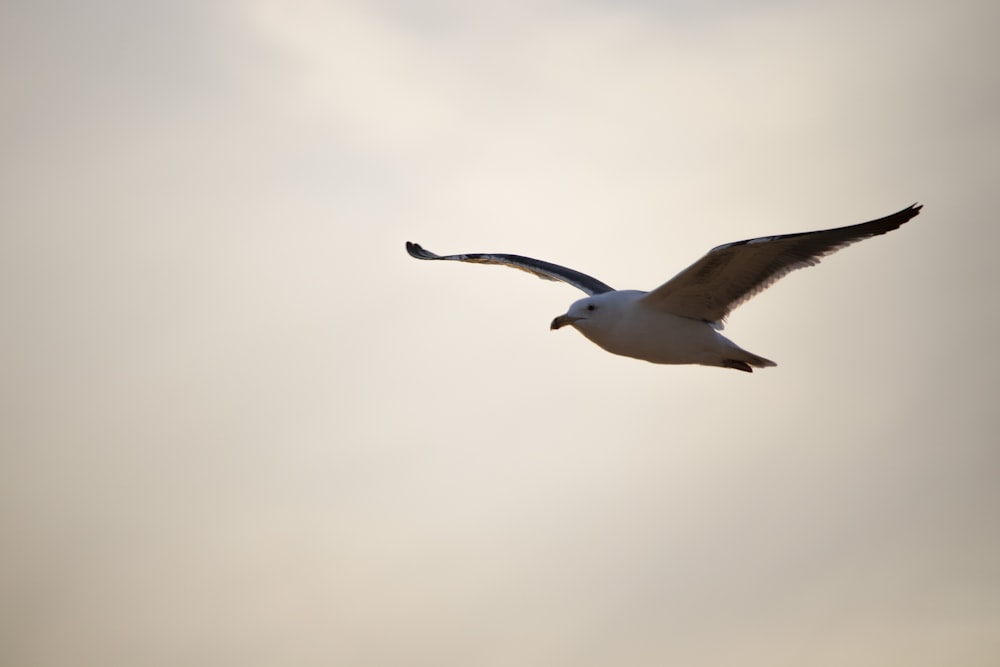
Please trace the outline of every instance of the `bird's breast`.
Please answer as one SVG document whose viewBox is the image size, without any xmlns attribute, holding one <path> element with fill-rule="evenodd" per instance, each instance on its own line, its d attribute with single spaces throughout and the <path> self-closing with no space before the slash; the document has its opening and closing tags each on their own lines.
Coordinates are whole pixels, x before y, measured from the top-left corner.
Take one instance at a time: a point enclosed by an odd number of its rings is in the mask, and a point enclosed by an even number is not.
<svg viewBox="0 0 1000 667">
<path fill-rule="evenodd" d="M 597 327 L 577 327 L 583 335 L 606 351 L 616 354 L 645 360 L 653 363 L 674 364 L 697 363 L 719 347 L 720 337 L 708 323 L 637 306 L 619 314 L 617 318 Z"/>
</svg>

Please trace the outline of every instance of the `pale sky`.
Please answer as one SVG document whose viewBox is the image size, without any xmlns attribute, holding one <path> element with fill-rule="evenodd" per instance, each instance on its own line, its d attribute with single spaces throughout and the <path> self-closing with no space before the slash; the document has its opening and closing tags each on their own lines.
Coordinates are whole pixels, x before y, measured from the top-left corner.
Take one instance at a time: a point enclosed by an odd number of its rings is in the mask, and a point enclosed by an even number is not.
<svg viewBox="0 0 1000 667">
<path fill-rule="evenodd" d="M 1000 660 L 1000 454 L 997 434 L 998 226 L 994 211 L 1000 150 L 999 11 L 989 2 L 430 1 L 15 2 L 0 7 L 0 310 L 0 663 L 5 665 L 478 666 L 993 666 Z M 439 252 L 505 251 L 567 264 L 620 288 L 653 289 L 717 244 L 755 236 L 838 226 L 880 217 L 919 200 L 925 211 L 897 232 L 862 243 L 789 277 L 732 314 L 726 334 L 779 366 L 750 375 L 717 368 L 658 366 L 607 354 L 570 329 L 547 331 L 580 292 L 499 268 L 413 261 L 403 250 L 407 239 Z"/>
</svg>

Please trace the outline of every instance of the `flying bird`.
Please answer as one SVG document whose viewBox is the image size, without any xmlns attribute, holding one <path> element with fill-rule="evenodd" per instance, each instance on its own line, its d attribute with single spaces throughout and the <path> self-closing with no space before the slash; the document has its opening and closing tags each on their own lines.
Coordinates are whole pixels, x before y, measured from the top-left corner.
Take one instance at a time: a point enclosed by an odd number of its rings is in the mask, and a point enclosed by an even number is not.
<svg viewBox="0 0 1000 667">
<path fill-rule="evenodd" d="M 868 222 L 826 230 L 754 238 L 717 246 L 693 264 L 653 291 L 617 290 L 587 274 L 552 263 L 514 254 L 472 253 L 440 256 L 408 241 L 405 248 L 412 257 L 423 260 L 445 260 L 500 265 L 520 269 L 543 279 L 566 282 L 589 295 L 573 303 L 565 314 L 555 317 L 549 329 L 556 330 L 568 325 L 608 352 L 660 364 L 698 364 L 752 372 L 753 368 L 776 366 L 775 362 L 742 349 L 720 333 L 728 313 L 793 271 L 818 264 L 820 259 L 858 241 L 891 232 L 918 215 L 923 206 L 915 204 L 896 213 Z"/>
</svg>

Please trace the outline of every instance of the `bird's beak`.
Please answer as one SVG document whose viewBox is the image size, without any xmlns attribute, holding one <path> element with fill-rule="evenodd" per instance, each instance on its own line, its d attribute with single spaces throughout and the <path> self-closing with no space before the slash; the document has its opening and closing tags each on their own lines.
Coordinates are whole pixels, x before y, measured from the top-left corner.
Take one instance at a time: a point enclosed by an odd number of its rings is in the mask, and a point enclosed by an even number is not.
<svg viewBox="0 0 1000 667">
<path fill-rule="evenodd" d="M 556 330 L 562 327 L 567 325 L 571 325 L 581 318 L 573 317 L 566 315 L 562 315 L 555 318 L 552 322 L 550 326 L 550 330 Z"/>
</svg>

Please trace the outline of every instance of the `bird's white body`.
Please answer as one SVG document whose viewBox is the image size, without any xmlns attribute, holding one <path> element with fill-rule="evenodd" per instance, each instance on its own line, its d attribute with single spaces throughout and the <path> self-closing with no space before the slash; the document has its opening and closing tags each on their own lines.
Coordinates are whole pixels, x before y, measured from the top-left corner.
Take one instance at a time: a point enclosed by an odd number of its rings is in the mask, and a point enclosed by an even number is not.
<svg viewBox="0 0 1000 667">
<path fill-rule="evenodd" d="M 710 366 L 742 368 L 744 364 L 755 367 L 774 366 L 774 362 L 746 351 L 718 332 L 718 325 L 658 310 L 642 300 L 648 292 L 636 290 L 619 290 L 582 299 L 572 304 L 567 313 L 553 321 L 552 328 L 570 325 L 591 341 L 608 352 L 660 364 L 696 364 Z"/>
</svg>

